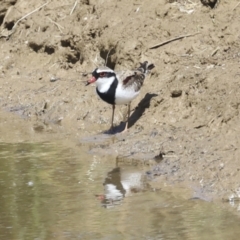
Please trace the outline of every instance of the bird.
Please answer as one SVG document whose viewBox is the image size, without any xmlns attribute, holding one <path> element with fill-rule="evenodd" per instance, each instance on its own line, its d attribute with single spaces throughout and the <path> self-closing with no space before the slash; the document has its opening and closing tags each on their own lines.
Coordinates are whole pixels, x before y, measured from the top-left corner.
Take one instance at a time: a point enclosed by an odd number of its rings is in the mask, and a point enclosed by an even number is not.
<svg viewBox="0 0 240 240">
<path fill-rule="evenodd" d="M 117 72 L 113 70 L 106 66 L 96 68 L 92 73 L 92 77 L 87 81 L 86 86 L 95 82 L 96 82 L 96 91 L 100 98 L 107 103 L 112 105 L 112 114 L 110 132 L 113 132 L 114 127 L 113 125 L 114 119 L 115 105 L 122 105 L 127 104 L 128 106 L 127 120 L 123 132 L 125 132 L 128 128 L 129 119 L 130 115 L 131 101 L 137 97 L 143 84 L 145 78 L 148 72 L 154 68 L 154 64 L 148 64 L 148 61 L 144 61 L 136 70 L 125 70 Z"/>
</svg>

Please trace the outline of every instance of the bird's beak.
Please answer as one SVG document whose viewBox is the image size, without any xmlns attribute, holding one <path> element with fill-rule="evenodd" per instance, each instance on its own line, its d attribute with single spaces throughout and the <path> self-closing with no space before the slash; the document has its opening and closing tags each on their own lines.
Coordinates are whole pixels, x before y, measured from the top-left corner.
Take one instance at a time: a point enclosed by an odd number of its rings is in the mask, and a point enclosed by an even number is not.
<svg viewBox="0 0 240 240">
<path fill-rule="evenodd" d="M 93 75 L 91 79 L 87 81 L 86 86 L 90 84 L 95 82 L 96 80 L 96 79 Z"/>
</svg>

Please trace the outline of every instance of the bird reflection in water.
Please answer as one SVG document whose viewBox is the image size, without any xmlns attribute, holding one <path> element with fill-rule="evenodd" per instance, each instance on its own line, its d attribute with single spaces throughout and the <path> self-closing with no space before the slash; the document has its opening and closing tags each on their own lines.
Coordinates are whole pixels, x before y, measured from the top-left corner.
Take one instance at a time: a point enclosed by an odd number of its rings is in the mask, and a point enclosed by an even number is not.
<svg viewBox="0 0 240 240">
<path fill-rule="evenodd" d="M 103 184 L 104 188 L 104 194 L 97 194 L 96 197 L 102 204 L 102 206 L 106 207 L 106 208 L 115 206 L 116 205 L 121 204 L 122 200 L 126 197 L 131 195 L 133 193 L 139 192 L 143 190 L 144 188 L 143 174 L 139 171 L 135 170 L 122 169 L 119 167 L 117 167 L 108 172 L 104 182 Z"/>
</svg>

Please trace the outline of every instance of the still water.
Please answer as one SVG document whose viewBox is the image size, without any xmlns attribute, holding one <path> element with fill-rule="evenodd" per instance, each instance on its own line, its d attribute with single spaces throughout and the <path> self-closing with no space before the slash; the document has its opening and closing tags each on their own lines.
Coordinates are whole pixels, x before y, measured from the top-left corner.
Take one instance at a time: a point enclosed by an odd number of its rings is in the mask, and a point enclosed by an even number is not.
<svg viewBox="0 0 240 240">
<path fill-rule="evenodd" d="M 240 217 L 225 207 L 200 200 L 191 200 L 170 192 L 154 191 L 146 185 L 140 168 L 128 166 L 116 166 L 115 159 L 101 157 L 93 155 L 88 155 L 78 147 L 72 149 L 56 144 L 44 143 L 32 144 L 28 143 L 8 144 L 0 143 L 0 239 L 9 240 L 22 240 L 33 239 L 37 240 L 54 239 L 102 239 L 106 240 L 117 239 L 182 239 L 186 240 L 190 239 L 203 240 L 240 239 Z"/>
</svg>

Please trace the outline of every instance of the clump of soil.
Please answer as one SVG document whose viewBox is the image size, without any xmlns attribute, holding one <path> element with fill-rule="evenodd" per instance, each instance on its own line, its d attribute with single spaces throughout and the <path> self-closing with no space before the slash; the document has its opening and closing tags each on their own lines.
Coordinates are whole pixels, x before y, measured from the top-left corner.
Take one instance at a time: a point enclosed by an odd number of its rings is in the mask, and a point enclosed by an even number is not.
<svg viewBox="0 0 240 240">
<path fill-rule="evenodd" d="M 226 0 L 217 1 L 183 0 L 173 1 L 160 0 L 146 1 L 94 1 L 60 1 L 54 0 L 50 2 L 18 0 L 14 1 L 2 1 L 0 9 L 1 39 L 0 50 L 0 78 L 1 84 L 0 101 L 2 110 L 13 112 L 26 119 L 25 124 L 33 129 L 35 139 L 41 134 L 50 134 L 83 142 L 83 138 L 95 135 L 110 128 L 111 106 L 103 102 L 96 96 L 94 87 L 85 87 L 86 78 L 83 73 L 90 73 L 97 66 L 105 64 L 113 69 L 133 69 L 140 62 L 147 60 L 157 66 L 146 81 L 139 98 L 132 103 L 131 127 L 127 135 L 100 139 L 102 143 L 90 141 L 91 152 L 109 154 L 118 152 L 119 156 L 129 156 L 140 161 L 154 161 L 154 156 L 164 151 L 163 158 L 153 172 L 157 179 L 171 183 L 184 183 L 190 186 L 200 187 L 202 191 L 215 197 L 227 197 L 238 192 L 240 176 L 240 170 L 238 166 L 239 150 L 239 120 L 240 40 L 240 5 Z M 116 109 L 115 122 L 120 125 L 126 114 L 126 106 L 121 106 Z"/>
</svg>

